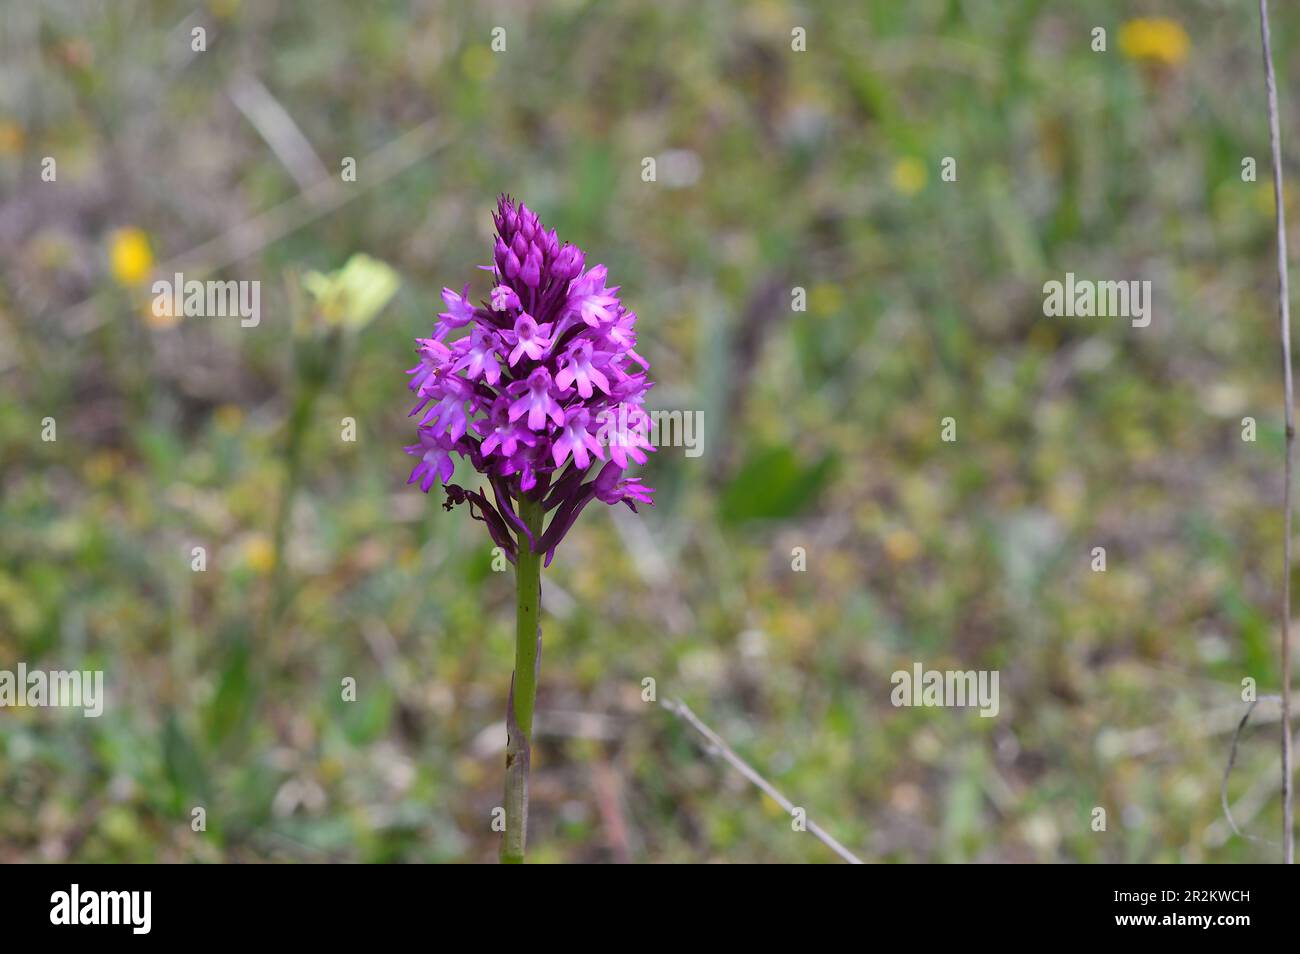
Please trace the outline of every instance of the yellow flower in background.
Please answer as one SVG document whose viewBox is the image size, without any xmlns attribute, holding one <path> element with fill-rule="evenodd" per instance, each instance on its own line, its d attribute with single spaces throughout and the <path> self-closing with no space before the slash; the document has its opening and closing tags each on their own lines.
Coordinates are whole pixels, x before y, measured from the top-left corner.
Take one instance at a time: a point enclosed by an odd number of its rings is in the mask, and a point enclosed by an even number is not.
<svg viewBox="0 0 1300 954">
<path fill-rule="evenodd" d="M 1176 66 L 1186 59 L 1190 45 L 1187 34 L 1178 22 L 1165 18 L 1140 18 L 1125 22 L 1120 29 L 1119 42 L 1122 53 L 1131 59 L 1168 66 Z"/>
<path fill-rule="evenodd" d="M 891 174 L 891 183 L 896 191 L 905 196 L 909 197 L 918 193 L 925 187 L 927 180 L 927 174 L 923 163 L 915 157 L 906 157 L 897 161 L 893 167 Z"/>
<path fill-rule="evenodd" d="M 110 268 L 113 278 L 120 284 L 126 286 L 134 286 L 147 279 L 152 270 L 154 263 L 153 255 L 147 235 L 143 230 L 133 227 L 128 227 L 112 232 L 109 241 L 109 252 Z"/>
</svg>

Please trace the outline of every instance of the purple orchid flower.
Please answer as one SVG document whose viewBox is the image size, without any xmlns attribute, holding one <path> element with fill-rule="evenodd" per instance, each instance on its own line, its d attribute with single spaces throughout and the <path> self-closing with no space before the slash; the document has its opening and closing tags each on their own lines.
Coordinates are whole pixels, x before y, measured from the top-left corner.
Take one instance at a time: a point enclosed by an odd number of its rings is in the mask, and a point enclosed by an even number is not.
<svg viewBox="0 0 1300 954">
<path fill-rule="evenodd" d="M 500 353 L 500 342 L 497 334 L 481 327 L 475 327 L 469 339 L 460 339 L 468 342 L 464 353 L 451 370 L 456 371 L 465 370 L 469 379 L 482 378 L 489 385 L 494 385 L 499 381 L 501 372 L 497 358 Z"/>
<path fill-rule="evenodd" d="M 532 726 L 541 638 L 540 612 L 541 570 L 593 499 L 608 505 L 652 504 L 653 489 L 625 473 L 633 463 L 645 463 L 650 444 L 644 401 L 650 386 L 647 361 L 636 352 L 635 314 L 623 307 L 617 286 L 608 286 L 605 265 L 586 266 L 586 255 L 574 245 L 564 244 L 524 205 L 502 195 L 494 213 L 492 284 L 482 308 L 470 302 L 468 284 L 459 293 L 443 288 L 446 311 L 439 313 L 433 337 L 417 339 L 419 362 L 409 372 L 408 388 L 416 394 L 417 442 L 405 451 L 418 459 L 409 479 L 427 493 L 441 480 L 448 510 L 462 504 L 485 526 L 494 545 L 516 566 L 517 609 L 515 673 L 507 706 L 506 813 L 501 860 L 520 863 L 524 857 Z M 454 456 L 468 461 L 492 489 L 471 489 L 448 482 L 454 473 Z M 468 327 L 468 333 L 447 344 L 450 333 Z"/>
<path fill-rule="evenodd" d="M 578 406 L 567 411 L 560 433 L 552 443 L 552 453 L 556 467 L 561 468 L 571 453 L 577 467 L 584 469 L 590 466 L 589 450 L 603 461 L 605 456 L 600 443 L 589 430 L 590 414 L 586 407 Z"/>
<path fill-rule="evenodd" d="M 445 286 L 442 291 L 442 297 L 449 311 L 438 314 L 440 320 L 436 326 L 435 337 L 441 341 L 450 331 L 466 326 L 474 317 L 474 307 L 467 299 L 469 286 L 467 282 L 460 295 Z"/>
<path fill-rule="evenodd" d="M 446 485 L 454 470 L 454 463 L 451 454 L 455 443 L 445 436 L 434 432 L 432 428 L 421 428 L 418 433 L 418 443 L 404 448 L 407 453 L 421 458 L 408 479 L 408 484 L 419 481 L 422 490 L 427 494 L 434 482 L 439 479 Z"/>
<path fill-rule="evenodd" d="M 513 330 L 503 332 L 508 342 L 514 342 L 514 347 L 509 356 L 508 363 L 512 368 L 524 357 L 533 362 L 541 360 L 545 352 L 551 345 L 549 324 L 539 325 L 535 319 L 526 313 L 521 313 L 515 322 Z"/>
<path fill-rule="evenodd" d="M 576 383 L 581 398 L 587 399 L 593 396 L 593 384 L 607 394 L 611 393 L 608 378 L 592 361 L 596 357 L 591 340 L 580 338 L 573 341 L 568 347 L 565 357 L 565 365 L 556 376 L 555 383 L 562 390 L 568 390 L 572 384 Z M 602 353 L 601 357 L 608 361 L 608 355 Z"/>
<path fill-rule="evenodd" d="M 526 381 L 512 383 L 507 390 L 513 394 L 523 394 L 510 405 L 509 418 L 512 422 L 527 413 L 527 426 L 534 431 L 540 431 L 546 428 L 548 416 L 558 425 L 563 425 L 565 420 L 564 411 L 552 395 L 553 385 L 550 375 L 544 367 L 538 367 L 530 375 Z"/>
<path fill-rule="evenodd" d="M 492 280 L 485 303 L 476 308 L 467 285 L 459 292 L 445 287 L 433 337 L 416 339 L 420 362 L 409 371 L 408 387 L 416 393 L 419 443 L 406 450 L 419 458 L 410 480 L 426 492 L 451 478 L 453 457 L 467 459 L 493 486 L 493 493 L 447 489 L 453 503 L 467 502 L 490 529 L 509 528 L 533 552 L 550 555 L 588 502 L 652 504 L 651 491 L 624 471 L 646 461 L 650 443 L 643 402 L 649 387 L 645 359 L 634 350 L 636 314 L 625 308 L 603 264 L 588 266 L 583 250 L 563 242 L 525 205 L 502 195 L 493 215 L 497 233 L 492 249 Z M 529 538 L 517 523 L 528 500 L 545 502 L 551 525 Z M 462 328 L 469 332 L 453 342 L 446 339 Z"/>
</svg>

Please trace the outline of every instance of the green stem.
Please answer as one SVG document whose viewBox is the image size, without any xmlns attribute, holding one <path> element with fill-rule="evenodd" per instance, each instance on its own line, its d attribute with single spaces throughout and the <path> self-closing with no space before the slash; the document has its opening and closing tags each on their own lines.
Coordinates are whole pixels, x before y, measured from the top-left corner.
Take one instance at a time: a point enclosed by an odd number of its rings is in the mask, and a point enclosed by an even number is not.
<svg viewBox="0 0 1300 954">
<path fill-rule="evenodd" d="M 280 494 L 273 533 L 273 563 L 269 622 L 274 625 L 287 607 L 288 585 L 286 558 L 287 532 L 294 500 L 301 475 L 303 442 L 318 391 L 316 386 L 304 383 L 300 386 L 287 428 L 285 451 L 286 461 L 286 473 Z"/>
<path fill-rule="evenodd" d="M 526 536 L 520 532 L 516 568 L 517 596 L 516 658 L 507 713 L 508 740 L 506 758 L 505 805 L 505 831 L 500 854 L 501 863 L 523 863 L 527 830 L 528 789 L 533 721 L 536 696 L 541 638 L 540 617 L 540 591 L 541 555 L 532 553 Z M 519 515 L 535 538 L 540 538 L 543 519 L 542 501 L 522 498 L 519 504 Z"/>
</svg>

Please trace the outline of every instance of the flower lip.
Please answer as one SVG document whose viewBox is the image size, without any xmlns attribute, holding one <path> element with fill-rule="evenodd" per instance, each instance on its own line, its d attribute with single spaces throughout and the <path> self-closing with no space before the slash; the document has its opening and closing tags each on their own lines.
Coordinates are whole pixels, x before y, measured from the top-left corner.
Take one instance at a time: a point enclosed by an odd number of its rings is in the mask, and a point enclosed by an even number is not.
<svg viewBox="0 0 1300 954">
<path fill-rule="evenodd" d="M 525 357 L 532 361 L 540 361 L 551 344 L 548 334 L 550 325 L 540 325 L 529 313 L 523 312 L 516 320 L 511 335 L 515 341 L 515 345 L 509 356 L 508 363 L 512 368 L 521 358 Z"/>
</svg>

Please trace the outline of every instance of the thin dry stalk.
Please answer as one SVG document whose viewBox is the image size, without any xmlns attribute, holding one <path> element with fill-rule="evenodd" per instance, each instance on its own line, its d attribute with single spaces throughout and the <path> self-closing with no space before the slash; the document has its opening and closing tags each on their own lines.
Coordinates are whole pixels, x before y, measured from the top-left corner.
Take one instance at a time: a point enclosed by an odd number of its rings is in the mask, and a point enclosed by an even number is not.
<svg viewBox="0 0 1300 954">
<path fill-rule="evenodd" d="M 1293 388 L 1285 216 L 1277 95 L 1272 56 L 1267 0 L 1260 0 L 1260 26 L 1266 85 L 1276 214 L 1277 261 L 1279 291 L 1279 311 L 1283 354 L 1286 443 L 1285 447 L 1283 604 L 1281 634 L 1282 722 L 1282 760 L 1283 846 L 1285 863 L 1293 864 L 1294 852 L 1292 788 L 1292 751 L 1290 693 L 1291 672 L 1289 626 L 1291 611 L 1292 511 L 1293 454 L 1295 435 L 1293 415 Z"/>
<path fill-rule="evenodd" d="M 751 766 L 732 750 L 726 742 L 696 716 L 682 701 L 674 699 L 665 702 L 664 707 L 684 720 L 711 744 L 712 749 L 749 781 L 779 804 L 788 813 L 794 814 L 796 806 Z M 862 860 L 856 856 L 831 835 L 810 819 L 806 819 L 806 830 L 847 862 L 851 864 L 863 864 Z"/>
</svg>

